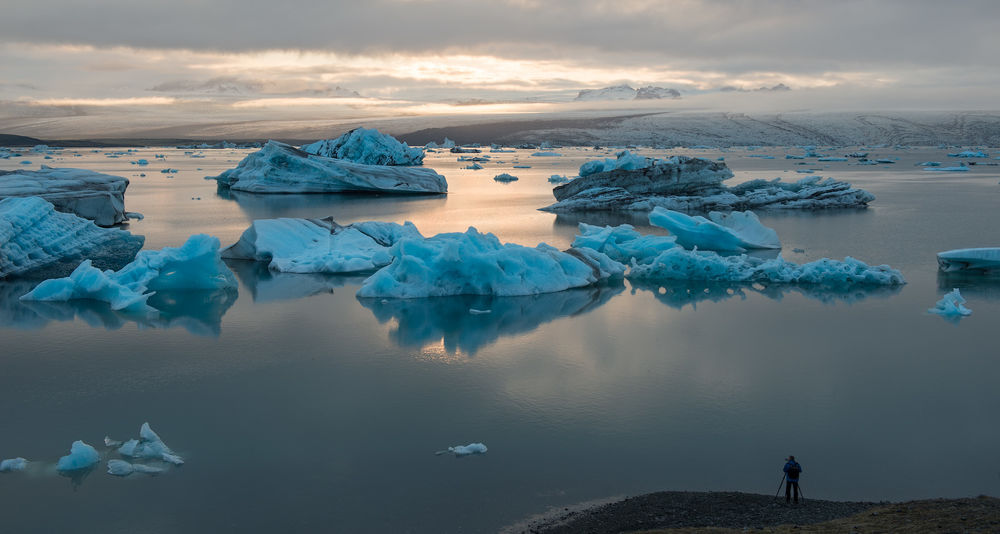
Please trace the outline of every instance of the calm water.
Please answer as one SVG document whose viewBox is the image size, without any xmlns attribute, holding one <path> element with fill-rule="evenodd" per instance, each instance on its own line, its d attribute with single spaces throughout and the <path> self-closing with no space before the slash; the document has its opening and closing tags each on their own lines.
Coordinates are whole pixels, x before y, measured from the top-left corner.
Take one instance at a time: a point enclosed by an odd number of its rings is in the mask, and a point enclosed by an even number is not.
<svg viewBox="0 0 1000 534">
<path fill-rule="evenodd" d="M 803 261 L 848 255 L 901 269 L 909 283 L 901 289 L 831 294 L 808 289 L 684 285 L 639 288 L 629 284 L 515 299 L 458 298 L 383 302 L 356 299 L 360 278 L 273 274 L 246 263 L 231 264 L 241 283 L 237 293 L 157 295 L 160 319 L 140 322 L 85 303 L 25 306 L 16 301 L 31 283 L 0 283 L 0 459 L 21 456 L 40 462 L 32 472 L 0 475 L 3 531 L 198 532 L 490 532 L 551 507 L 604 497 L 660 490 L 734 490 L 769 493 L 777 489 L 783 457 L 794 453 L 804 465 L 802 489 L 811 498 L 882 500 L 1000 494 L 999 355 L 995 345 L 1000 306 L 1000 281 L 940 278 L 933 254 L 950 248 L 1000 245 L 999 168 L 978 166 L 965 174 L 925 173 L 912 163 L 931 159 L 955 165 L 941 150 L 882 151 L 900 163 L 866 168 L 839 163 L 799 166 L 781 150 L 684 152 L 725 158 L 738 178 L 799 178 L 794 169 L 810 168 L 868 189 L 879 198 L 866 212 L 761 215 L 782 237 L 785 259 Z M 578 221 L 643 224 L 641 220 L 597 214 L 565 217 L 535 210 L 552 202 L 549 174 L 572 174 L 594 151 L 562 150 L 566 158 L 530 158 L 529 153 L 495 154 L 485 170 L 465 170 L 450 153 L 431 154 L 426 163 L 448 176 L 451 192 L 447 197 L 280 196 L 222 195 L 204 178 L 235 165 L 247 151 L 194 151 L 154 149 L 112 159 L 89 150 L 0 160 L 2 169 L 21 167 L 19 161 L 88 168 L 131 178 L 126 208 L 146 215 L 128 228 L 147 237 L 147 249 L 180 244 L 190 233 L 207 232 L 231 245 L 253 218 L 333 216 L 340 223 L 364 220 L 413 221 L 426 235 L 476 226 L 508 241 L 568 246 Z M 104 463 L 83 479 L 70 480 L 47 469 L 77 438 L 98 446 L 105 436 L 132 438 L 145 420 L 188 462 L 158 477 L 106 475 Z M 926 313 L 942 293 L 959 286 L 975 314 L 955 324 Z M 484 456 L 456 459 L 433 451 L 480 440 L 490 448 Z M 494 183 L 492 176 L 506 170 L 522 178 L 513 184 Z M 493 309 L 490 315 L 469 315 L 469 307 Z M 128 163 L 146 157 L 148 168 Z M 775 161 L 747 156 L 777 154 Z"/>
</svg>

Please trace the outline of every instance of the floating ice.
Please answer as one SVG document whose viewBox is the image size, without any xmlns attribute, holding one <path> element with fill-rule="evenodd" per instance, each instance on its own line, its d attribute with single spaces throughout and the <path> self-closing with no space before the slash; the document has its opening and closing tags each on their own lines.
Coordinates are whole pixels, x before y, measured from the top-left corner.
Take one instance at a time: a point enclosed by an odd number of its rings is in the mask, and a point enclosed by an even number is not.
<svg viewBox="0 0 1000 534">
<path fill-rule="evenodd" d="M 916 166 L 935 167 L 941 166 L 941 162 L 933 161 L 924 161 L 926 162 L 921 162 L 916 164 Z"/>
<path fill-rule="evenodd" d="M 1000 247 L 975 248 L 958 249 L 937 253 L 939 268 L 943 272 L 966 271 L 1000 271 Z"/>
<path fill-rule="evenodd" d="M 970 170 L 969 167 L 962 165 L 964 166 L 935 167 L 926 167 L 923 169 L 924 171 L 939 172 L 965 172 Z"/>
<path fill-rule="evenodd" d="M 583 177 L 598 173 L 609 172 L 615 170 L 633 170 L 646 168 L 654 164 L 654 160 L 643 156 L 633 154 L 626 150 L 618 154 L 615 159 L 607 159 L 591 161 L 582 165 L 579 170 L 579 176 Z"/>
<path fill-rule="evenodd" d="M 119 447 L 118 452 L 124 456 L 135 458 L 158 459 L 176 465 L 180 465 L 184 463 L 183 459 L 172 451 L 150 427 L 148 421 L 141 426 L 139 440 L 133 439 L 127 441 Z"/>
<path fill-rule="evenodd" d="M 472 163 L 474 164 L 465 167 L 466 169 L 473 170 L 480 170 L 484 168 L 483 166 L 478 163 Z"/>
<path fill-rule="evenodd" d="M 416 227 L 410 221 L 402 225 L 385 222 L 362 222 L 341 226 L 328 217 L 323 219 L 258 219 L 244 232 L 239 241 L 222 252 L 222 258 L 243 259 L 268 262 L 270 269 L 283 272 L 306 273 L 348 273 L 374 270 L 388 264 L 392 259 L 389 248 L 402 238 L 423 238 Z"/>
<path fill-rule="evenodd" d="M 235 277 L 222 262 L 219 253 L 219 241 L 215 237 L 200 234 L 191 236 L 180 248 L 166 247 L 159 251 L 140 251 L 136 256 L 135 260 L 118 271 L 102 271 L 92 266 L 90 260 L 85 261 L 67 278 L 44 280 L 21 300 L 46 301 L 65 301 L 75 299 L 92 299 L 108 302 L 113 310 L 125 310 L 133 312 L 151 311 L 146 301 L 152 294 L 147 290 L 211 290 L 237 287 Z"/>
<path fill-rule="evenodd" d="M 565 183 L 570 181 L 570 178 L 564 175 L 553 174 L 547 179 L 551 183 Z"/>
<path fill-rule="evenodd" d="M 132 260 L 143 244 L 144 238 L 122 230 L 97 227 L 93 222 L 70 213 L 58 213 L 52 204 L 39 197 L 10 197 L 0 201 L 0 278 L 29 275 L 34 277 L 65 276 L 85 257 L 95 258 L 102 267 L 120 267 Z"/>
<path fill-rule="evenodd" d="M 767 260 L 745 255 L 733 256 L 722 256 L 714 252 L 673 248 L 665 251 L 647 263 L 641 264 L 633 263 L 627 277 L 636 280 L 692 280 L 734 282 L 751 282 L 820 285 L 833 288 L 845 288 L 857 285 L 873 285 L 893 286 L 906 284 L 902 274 L 886 265 L 872 266 L 850 257 L 840 261 L 825 258 L 801 265 L 778 258 Z"/>
<path fill-rule="evenodd" d="M 538 151 L 540 152 L 535 152 L 531 154 L 531 156 L 538 157 L 561 157 L 564 155 L 558 152 L 548 151 Z"/>
<path fill-rule="evenodd" d="M 844 157 L 834 157 L 829 156 L 825 157 L 821 157 L 817 159 L 817 161 L 822 162 L 843 162 L 848 161 L 848 159 Z"/>
<path fill-rule="evenodd" d="M 367 165 L 408 166 L 421 165 L 424 157 L 423 149 L 410 147 L 405 143 L 400 142 L 390 135 L 382 133 L 375 129 L 357 128 L 346 133 L 335 139 L 322 140 L 302 146 L 301 151 L 329 158 L 334 158 Z"/>
<path fill-rule="evenodd" d="M 634 260 L 641 263 L 657 256 L 664 251 L 678 246 L 674 236 L 642 235 L 630 225 L 611 226 L 599 227 L 580 222 L 579 229 L 581 235 L 577 236 L 572 245 L 574 249 L 593 249 L 606 255 L 613 260 L 626 264 Z"/>
<path fill-rule="evenodd" d="M 471 444 L 448 447 L 447 452 L 451 452 L 457 457 L 459 457 L 477 454 L 485 454 L 488 449 L 484 444 L 480 443 L 469 443 Z"/>
<path fill-rule="evenodd" d="M 692 216 L 658 207 L 649 214 L 650 224 L 667 229 L 676 237 L 678 244 L 689 249 L 694 248 L 724 252 L 745 252 L 751 249 L 780 249 L 781 245 L 777 234 L 773 229 L 763 226 L 756 215 L 752 211 L 723 213 L 717 212 L 710 212 L 707 219 L 700 216 Z"/>
<path fill-rule="evenodd" d="M 28 462 L 26 459 L 19 457 L 11 459 L 5 459 L 0 462 L 0 472 L 5 472 L 22 471 L 26 469 Z"/>
<path fill-rule="evenodd" d="M 626 166 L 646 165 L 629 170 L 624 167 L 605 170 L 605 164 L 614 165 L 625 158 L 592 162 L 581 167 L 581 177 L 552 189 L 558 202 L 542 209 L 546 211 L 613 210 L 649 211 L 658 206 L 677 211 L 727 211 L 737 209 L 811 209 L 865 207 L 875 197 L 866 191 L 853 188 L 849 183 L 813 176 L 805 177 L 795 182 L 787 183 L 780 180 L 754 180 L 732 187 L 726 187 L 722 182 L 734 176 L 725 163 L 706 159 L 678 156 L 663 160 L 643 159 L 645 163 L 637 162 Z M 588 167 L 592 163 L 598 167 L 597 171 Z"/>
<path fill-rule="evenodd" d="M 155 475 L 164 472 L 164 469 L 157 467 L 149 466 L 141 464 L 134 464 L 118 459 L 113 459 L 108 461 L 108 473 L 112 475 L 124 477 L 130 475 L 135 472 Z"/>
<path fill-rule="evenodd" d="M 58 211 L 72 213 L 95 222 L 99 226 L 111 226 L 128 220 L 124 208 L 124 194 L 129 182 L 127 178 L 103 174 L 87 170 L 68 168 L 54 168 L 44 166 L 38 171 L 0 171 L 0 198 L 38 196 L 53 204 Z"/>
<path fill-rule="evenodd" d="M 506 173 L 502 173 L 494 177 L 494 181 L 507 183 L 517 181 L 519 177 Z"/>
<path fill-rule="evenodd" d="M 70 454 L 60 458 L 57 463 L 57 470 L 62 471 L 74 471 L 91 467 L 99 461 L 99 455 L 95 448 L 79 440 L 72 443 Z"/>
<path fill-rule="evenodd" d="M 260 193 L 316 193 L 349 192 L 434 193 L 447 193 L 446 179 L 431 169 L 419 167 L 368 165 L 314 155 L 275 141 L 269 141 L 261 150 L 245 157 L 236 168 L 230 169 L 215 177 L 208 177 L 233 190 Z"/>
<path fill-rule="evenodd" d="M 928 312 L 940 315 L 947 318 L 951 318 L 955 319 L 966 316 L 971 315 L 972 311 L 964 306 L 965 300 L 961 295 L 960 290 L 956 288 L 946 294 L 936 303 L 934 308 L 930 308 Z"/>
<path fill-rule="evenodd" d="M 986 158 L 989 156 L 985 152 L 979 151 L 970 150 L 966 150 L 958 153 L 949 153 L 947 157 L 962 158 Z"/>
<path fill-rule="evenodd" d="M 469 294 L 507 296 L 526 295 L 562 291 L 570 288 L 587 286 L 614 275 L 609 269 L 621 273 L 624 267 L 606 256 L 598 259 L 585 253 L 569 254 L 543 243 L 533 249 L 515 244 L 502 244 L 494 234 L 482 234 L 470 227 L 465 233 L 447 233 L 424 239 L 403 239 L 394 244 L 391 250 L 394 261 L 366 279 L 358 292 L 358 297 L 399 298 L 414 298 Z"/>
</svg>

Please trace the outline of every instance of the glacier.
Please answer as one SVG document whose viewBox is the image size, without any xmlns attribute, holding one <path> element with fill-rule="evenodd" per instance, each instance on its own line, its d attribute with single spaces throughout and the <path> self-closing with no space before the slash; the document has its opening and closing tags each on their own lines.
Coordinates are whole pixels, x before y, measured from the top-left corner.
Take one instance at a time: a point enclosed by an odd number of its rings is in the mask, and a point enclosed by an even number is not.
<svg viewBox="0 0 1000 534">
<path fill-rule="evenodd" d="M 95 448 L 83 441 L 77 440 L 71 444 L 70 454 L 62 457 L 58 460 L 56 467 L 58 471 L 74 471 L 88 468 L 99 462 L 99 455 Z"/>
<path fill-rule="evenodd" d="M 936 303 L 934 307 L 929 309 L 928 312 L 939 315 L 951 319 L 956 320 L 962 317 L 971 315 L 972 311 L 964 306 L 966 301 L 962 296 L 959 289 L 955 288 L 950 292 L 946 294 Z"/>
<path fill-rule="evenodd" d="M 108 302 L 113 310 L 125 310 L 131 312 L 150 312 L 155 310 L 146 303 L 153 294 L 146 291 L 169 290 L 214 290 L 238 287 L 235 277 L 221 261 L 218 238 L 197 233 L 191 237 L 179 248 L 166 247 L 159 251 L 140 251 L 134 260 L 118 271 L 102 271 L 92 266 L 91 260 L 85 260 L 68 277 L 43 281 L 20 299 L 31 301 L 64 301 L 76 299 L 90 299 Z"/>
<path fill-rule="evenodd" d="M 969 271 L 987 272 L 992 271 L 1000 271 L 1000 247 L 986 247 L 982 248 L 974 248 L 958 249 L 941 252 L 937 254 L 939 269 L 944 272 Z"/>
<path fill-rule="evenodd" d="M 465 233 L 445 233 L 424 239 L 402 239 L 391 247 L 392 262 L 366 279 L 357 293 L 358 297 L 416 298 L 471 294 L 480 295 L 515 296 L 562 291 L 570 288 L 587 286 L 624 273 L 624 266 L 597 251 L 567 253 L 543 243 L 534 248 L 513 244 L 502 244 L 494 234 L 482 234 L 471 226 Z"/>
<path fill-rule="evenodd" d="M 300 147 L 302 151 L 320 156 L 350 161 L 356 163 L 368 165 L 406 166 L 422 165 L 424 154 L 422 149 L 415 147 L 410 147 L 390 135 L 382 133 L 376 129 L 356 128 L 335 139 L 322 140 Z"/>
<path fill-rule="evenodd" d="M 214 179 L 222 186 L 233 190 L 257 193 L 335 193 L 339 192 L 430 193 L 447 193 L 447 182 L 445 177 L 428 168 L 384 165 L 368 165 L 310 154 L 280 142 L 268 141 L 261 150 L 245 157 L 237 166 L 209 179 Z"/>
<path fill-rule="evenodd" d="M 222 251 L 222 258 L 251 260 L 267 262 L 270 269 L 281 272 L 298 273 L 349 273 L 375 270 L 388 264 L 392 259 L 388 249 L 402 238 L 423 238 L 413 223 L 400 224 L 372 221 L 355 223 L 344 226 L 338 224 L 330 217 L 320 219 L 303 219 L 287 218 L 255 220 L 235 244 Z"/>
<path fill-rule="evenodd" d="M 645 158 L 624 152 L 615 160 L 607 159 L 588 162 L 580 167 L 580 177 L 552 189 L 557 202 L 541 209 L 545 211 L 560 212 L 586 210 L 650 211 L 657 206 L 676 211 L 723 211 L 757 209 L 798 209 L 863 208 L 876 197 L 870 193 L 853 187 L 848 183 L 818 176 L 809 176 L 794 182 L 782 182 L 780 178 L 772 180 L 756 179 L 731 187 L 723 185 L 733 174 L 724 162 L 685 156 L 675 156 L 664 159 Z"/>
<path fill-rule="evenodd" d="M 110 227 L 128 220 L 124 205 L 124 195 L 129 182 L 127 178 L 94 172 L 89 170 L 70 168 L 53 168 L 43 165 L 40 170 L 34 171 L 21 170 L 13 171 L 0 171 L 0 198 L 38 196 L 53 204 L 56 210 L 75 214 L 80 217 L 94 221 L 99 226 Z"/>
<path fill-rule="evenodd" d="M 93 258 L 102 268 L 119 268 L 131 261 L 143 246 L 144 238 L 119 229 L 99 227 L 92 221 L 70 213 L 57 212 L 52 204 L 39 197 L 11 197 L 0 200 L 0 278 L 28 276 L 38 278 L 64 276 L 73 270 L 83 258 Z"/>
<path fill-rule="evenodd" d="M 723 213 L 713 211 L 708 214 L 708 219 L 700 216 L 691 216 L 678 212 L 657 207 L 649 214 L 650 224 L 667 229 L 676 239 L 678 244 L 688 249 L 696 248 L 721 252 L 745 252 L 752 249 L 780 249 L 781 245 L 777 234 L 773 229 L 763 226 L 756 215 L 752 211 Z"/>
</svg>

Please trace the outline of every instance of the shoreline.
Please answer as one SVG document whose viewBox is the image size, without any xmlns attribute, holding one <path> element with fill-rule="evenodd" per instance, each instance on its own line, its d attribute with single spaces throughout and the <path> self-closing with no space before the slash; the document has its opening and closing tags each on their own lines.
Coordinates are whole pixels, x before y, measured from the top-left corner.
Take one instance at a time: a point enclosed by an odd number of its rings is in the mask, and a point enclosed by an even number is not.
<svg viewBox="0 0 1000 534">
<path fill-rule="evenodd" d="M 897 502 L 835 501 L 804 499 L 798 504 L 789 504 L 780 496 L 733 492 L 699 492 L 665 491 L 626 497 L 621 496 L 588 501 L 565 507 L 556 507 L 544 513 L 532 516 L 500 530 L 503 534 L 523 533 L 544 534 L 644 532 L 683 533 L 707 532 L 716 533 L 755 531 L 774 532 L 813 532 L 820 533 L 848 531 L 950 532 L 1000 532 L 1000 499 L 986 496 L 970 498 L 938 499 Z"/>
</svg>

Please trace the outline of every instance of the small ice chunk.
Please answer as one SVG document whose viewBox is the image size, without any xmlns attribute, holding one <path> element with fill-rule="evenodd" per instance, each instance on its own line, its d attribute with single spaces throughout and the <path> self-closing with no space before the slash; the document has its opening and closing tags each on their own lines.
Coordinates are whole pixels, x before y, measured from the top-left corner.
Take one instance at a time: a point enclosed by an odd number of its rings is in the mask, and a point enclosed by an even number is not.
<svg viewBox="0 0 1000 534">
<path fill-rule="evenodd" d="M 961 295 L 959 289 L 955 288 L 950 292 L 946 294 L 936 303 L 934 308 L 930 308 L 928 312 L 940 315 L 946 318 L 950 318 L 954 319 L 966 316 L 971 315 L 972 311 L 964 306 L 965 300 Z"/>
<path fill-rule="evenodd" d="M 108 436 L 105 436 L 104 441 L 105 446 L 114 448 L 119 447 L 124 443 L 121 441 L 112 439 Z"/>
<path fill-rule="evenodd" d="M 70 454 L 60 458 L 57 463 L 57 470 L 62 471 L 72 471 L 91 467 L 99 461 L 99 455 L 95 448 L 79 440 L 72 443 Z"/>
<path fill-rule="evenodd" d="M 112 475 L 124 477 L 132 474 L 134 470 L 132 464 L 123 460 L 115 459 L 107 461 L 108 468 L 107 472 Z"/>
<path fill-rule="evenodd" d="M 564 175 L 553 174 L 549 177 L 548 181 L 551 183 L 564 183 L 570 181 L 570 178 Z"/>
<path fill-rule="evenodd" d="M 132 439 L 124 443 L 118 450 L 120 455 L 136 458 L 144 458 L 159 459 L 172 464 L 179 465 L 184 463 L 183 459 L 171 450 L 150 427 L 148 421 L 141 426 L 139 440 Z"/>
<path fill-rule="evenodd" d="M 27 467 L 28 461 L 21 457 L 10 459 L 5 459 L 0 462 L 0 472 L 4 472 L 23 471 Z"/>
<path fill-rule="evenodd" d="M 987 158 L 988 156 L 985 152 L 972 150 L 967 150 L 957 153 L 949 153 L 947 157 L 962 158 Z"/>
<path fill-rule="evenodd" d="M 939 172 L 965 172 L 969 171 L 969 167 L 962 165 L 964 166 L 935 167 L 926 167 L 923 169 L 924 171 Z"/>
<path fill-rule="evenodd" d="M 535 152 L 530 155 L 536 157 L 561 157 L 564 155 L 558 152 L 546 151 L 538 151 L 540 152 Z"/>
<path fill-rule="evenodd" d="M 471 165 L 469 165 L 465 167 L 465 169 L 472 170 L 480 170 L 484 168 L 483 166 L 478 163 L 474 163 Z"/>
<path fill-rule="evenodd" d="M 483 310 L 474 308 L 470 308 L 469 313 L 473 315 L 481 315 L 488 314 L 492 313 L 492 310 Z"/>
<path fill-rule="evenodd" d="M 483 443 L 471 443 L 467 445 L 461 445 L 448 448 L 448 451 L 452 453 L 457 457 L 459 457 L 477 454 L 485 454 L 488 449 Z"/>
<path fill-rule="evenodd" d="M 518 177 L 512 175 L 507 173 L 502 173 L 494 177 L 494 181 L 506 183 L 517 181 Z"/>
</svg>

